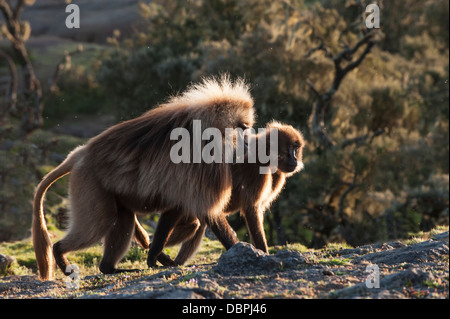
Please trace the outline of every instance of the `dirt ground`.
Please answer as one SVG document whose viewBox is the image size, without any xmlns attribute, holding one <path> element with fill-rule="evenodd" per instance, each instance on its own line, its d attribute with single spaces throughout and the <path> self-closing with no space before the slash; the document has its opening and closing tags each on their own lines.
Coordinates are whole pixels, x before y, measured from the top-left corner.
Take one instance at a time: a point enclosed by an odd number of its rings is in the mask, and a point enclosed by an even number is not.
<svg viewBox="0 0 450 319">
<path fill-rule="evenodd" d="M 351 249 L 321 250 L 310 250 L 301 253 L 293 250 L 281 250 L 273 254 L 268 255 L 246 243 L 239 243 L 223 254 L 216 263 L 150 270 L 112 275 L 96 275 L 65 281 L 40 281 L 34 276 L 17 276 L 3 277 L 0 281 L 0 299 L 12 298 L 97 299 L 257 299 L 265 298 L 274 299 L 298 298 L 317 299 L 351 298 L 400 299 L 449 299 L 449 235 L 448 231 L 419 242 L 407 243 L 399 241 L 368 245 Z"/>
</svg>

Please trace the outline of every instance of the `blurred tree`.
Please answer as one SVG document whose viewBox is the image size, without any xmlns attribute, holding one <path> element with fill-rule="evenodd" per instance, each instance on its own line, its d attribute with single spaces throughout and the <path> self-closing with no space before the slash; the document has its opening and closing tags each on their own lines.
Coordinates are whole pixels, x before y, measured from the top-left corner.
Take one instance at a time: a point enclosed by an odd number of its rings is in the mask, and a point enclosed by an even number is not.
<svg viewBox="0 0 450 319">
<path fill-rule="evenodd" d="M 35 0 L 16 0 L 14 4 L 9 1 L 4 0 L 0 0 L 0 11 L 2 12 L 5 22 L 0 26 L 2 34 L 11 42 L 15 58 L 21 66 L 23 70 L 24 93 L 25 101 L 17 112 L 23 116 L 22 125 L 22 129 L 25 133 L 29 133 L 42 125 L 42 114 L 43 108 L 42 91 L 40 82 L 36 75 L 25 44 L 31 33 L 31 28 L 28 22 L 21 20 L 21 14 L 24 9 L 25 5 L 33 5 Z M 14 111 L 15 103 L 12 103 L 8 112 Z M 12 101 L 16 97 L 11 94 Z"/>
<path fill-rule="evenodd" d="M 16 107 L 17 97 L 17 88 L 18 84 L 17 77 L 17 72 L 16 67 L 14 61 L 10 56 L 10 55 L 2 50 L 0 50 L 0 59 L 6 62 L 7 68 L 7 74 L 6 76 L 2 74 L 0 85 L 0 89 L 2 94 L 0 97 L 0 120 L 8 116 L 10 112 L 14 112 Z"/>
<path fill-rule="evenodd" d="M 97 74 L 98 83 L 116 100 L 115 111 L 121 119 L 136 116 L 203 76 L 229 72 L 232 77 L 244 76 L 251 84 L 260 127 L 273 118 L 293 125 L 301 129 L 309 142 L 305 151 L 305 170 L 289 179 L 285 189 L 268 214 L 266 227 L 271 244 L 296 241 L 318 248 L 330 241 L 345 241 L 352 245 L 400 236 L 407 236 L 408 232 L 439 223 L 448 223 L 448 193 L 443 185 L 432 182 L 448 175 L 448 56 L 448 13 L 448 1 L 442 0 L 424 2 L 410 1 L 395 3 L 380 1 L 381 15 L 381 30 L 367 30 L 364 24 L 365 1 L 311 1 L 291 0 L 281 1 L 169 0 L 162 2 L 140 3 L 140 9 L 149 29 L 126 39 L 111 38 L 114 47 L 104 58 Z M 431 21 L 434 14 L 438 21 Z M 430 188 L 434 195 L 429 197 Z"/>
</svg>

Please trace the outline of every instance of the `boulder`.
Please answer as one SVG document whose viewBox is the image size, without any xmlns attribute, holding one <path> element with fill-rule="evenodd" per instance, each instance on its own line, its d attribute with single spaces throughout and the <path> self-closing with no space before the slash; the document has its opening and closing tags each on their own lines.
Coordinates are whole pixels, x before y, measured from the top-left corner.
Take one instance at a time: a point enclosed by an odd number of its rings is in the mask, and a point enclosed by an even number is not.
<svg viewBox="0 0 450 319">
<path fill-rule="evenodd" d="M 279 251 L 274 255 L 270 255 L 256 248 L 250 244 L 245 242 L 239 242 L 239 243 L 230 248 L 227 252 L 223 253 L 219 259 L 217 264 L 213 269 L 217 274 L 228 276 L 233 276 L 257 274 L 271 273 L 271 272 L 289 269 L 296 269 L 305 262 L 303 257 L 297 251 L 285 250 Z"/>
<path fill-rule="evenodd" d="M 15 260 L 15 258 L 7 255 L 1 254 L 0 255 L 0 273 L 5 273 L 9 268 Z"/>
</svg>

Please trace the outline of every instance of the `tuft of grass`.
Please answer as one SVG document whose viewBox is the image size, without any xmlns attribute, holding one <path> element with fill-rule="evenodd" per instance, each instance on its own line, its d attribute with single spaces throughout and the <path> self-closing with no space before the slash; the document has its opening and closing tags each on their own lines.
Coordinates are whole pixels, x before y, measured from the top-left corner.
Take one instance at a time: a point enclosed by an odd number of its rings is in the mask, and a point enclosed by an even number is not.
<svg viewBox="0 0 450 319">
<path fill-rule="evenodd" d="M 225 249 L 221 243 L 217 240 L 212 240 L 204 237 L 201 245 L 199 249 L 195 255 L 192 259 L 188 261 L 187 265 L 204 264 L 209 264 L 217 262 L 223 252 L 225 252 Z"/>
<path fill-rule="evenodd" d="M 437 226 L 433 229 L 427 232 L 421 231 L 414 233 L 409 233 L 408 236 L 409 238 L 403 242 L 409 245 L 419 243 L 432 238 L 436 235 L 450 230 L 448 225 L 440 225 L 438 226 Z"/>
<path fill-rule="evenodd" d="M 326 258 L 318 260 L 318 263 L 321 264 L 332 266 L 343 266 L 350 265 L 350 263 L 351 259 L 347 258 L 342 259 L 336 258 Z"/>
<path fill-rule="evenodd" d="M 442 282 L 441 281 L 439 277 L 439 280 L 426 280 L 422 283 L 429 288 L 438 288 L 442 286 Z"/>
<path fill-rule="evenodd" d="M 10 242 L 6 242 L 0 243 L 0 253 L 14 257 L 16 261 L 10 267 L 2 276 L 21 275 L 33 275 L 37 273 L 36 261 L 35 259 L 34 250 L 30 239 L 20 240 L 22 241 Z"/>
<path fill-rule="evenodd" d="M 272 254 L 282 250 L 292 250 L 301 253 L 308 251 L 308 248 L 305 246 L 299 243 L 289 243 L 285 245 L 278 245 L 271 247 L 269 247 L 269 253 Z"/>
<path fill-rule="evenodd" d="M 345 243 L 327 243 L 326 247 L 323 249 L 330 251 L 338 251 L 342 249 L 350 249 L 355 248 Z"/>
</svg>

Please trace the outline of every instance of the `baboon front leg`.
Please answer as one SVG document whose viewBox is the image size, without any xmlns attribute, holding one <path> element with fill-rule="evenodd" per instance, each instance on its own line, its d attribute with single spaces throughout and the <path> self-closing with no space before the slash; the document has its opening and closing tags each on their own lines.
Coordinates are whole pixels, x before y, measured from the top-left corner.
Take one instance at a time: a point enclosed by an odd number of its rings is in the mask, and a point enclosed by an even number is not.
<svg viewBox="0 0 450 319">
<path fill-rule="evenodd" d="M 183 212 L 179 210 L 174 208 L 166 211 L 162 213 L 158 222 L 153 238 L 152 242 L 150 245 L 147 261 L 147 265 L 150 267 L 155 267 L 156 263 L 158 257 L 162 252 L 168 240 L 179 220 L 181 219 Z"/>
<path fill-rule="evenodd" d="M 253 244 L 256 248 L 268 253 L 268 248 L 264 230 L 263 223 L 263 212 L 261 212 L 255 207 L 249 207 L 244 210 L 244 215 L 247 225 Z"/>
<path fill-rule="evenodd" d="M 217 238 L 227 250 L 237 243 L 240 242 L 235 235 L 224 215 L 221 214 L 211 221 L 208 217 L 206 220 L 206 222 L 210 228 Z"/>
<path fill-rule="evenodd" d="M 168 246 L 173 246 L 185 242 L 193 237 L 199 228 L 201 223 L 198 218 L 189 216 L 181 219 L 178 222 L 166 244 Z"/>
<path fill-rule="evenodd" d="M 149 248 L 150 244 L 150 240 L 148 234 L 144 228 L 143 228 L 139 222 L 139 221 L 135 215 L 135 228 L 134 232 L 135 238 L 137 242 L 142 248 L 147 249 Z M 165 266 L 176 266 L 177 264 L 167 255 L 162 252 L 161 252 L 159 256 L 158 257 L 158 261 L 162 263 Z"/>
<path fill-rule="evenodd" d="M 196 236 L 197 231 L 200 227 L 200 222 L 197 218 L 193 217 L 186 217 L 179 220 L 177 224 L 173 230 L 165 246 L 173 246 L 178 244 L 183 242 L 183 244 L 177 256 L 177 259 L 174 261 L 168 256 L 162 252 L 160 254 L 157 259 L 159 262 L 165 266 L 175 266 L 184 264 L 187 259 L 194 253 L 200 242 L 197 244 L 191 243 L 192 239 Z M 187 249 L 192 244 L 197 245 L 195 247 Z M 200 235 L 200 239 L 202 238 L 204 230 Z M 179 258 L 179 256 L 183 256 L 186 255 L 186 257 Z M 191 250 L 193 251 L 186 251 Z"/>
<path fill-rule="evenodd" d="M 137 271 L 135 270 L 122 270 L 116 269 L 116 266 L 127 252 L 130 246 L 134 234 L 135 220 L 135 214 L 132 212 L 121 208 L 118 212 L 116 221 L 111 229 L 104 238 L 104 254 L 99 268 L 102 273 L 106 274 L 110 274 L 125 271 Z"/>
<path fill-rule="evenodd" d="M 205 231 L 206 225 L 205 223 L 201 223 L 199 227 L 197 227 L 194 236 L 188 240 L 183 243 L 175 259 L 175 263 L 179 265 L 184 265 L 192 256 L 197 250 L 201 243 Z"/>
</svg>

